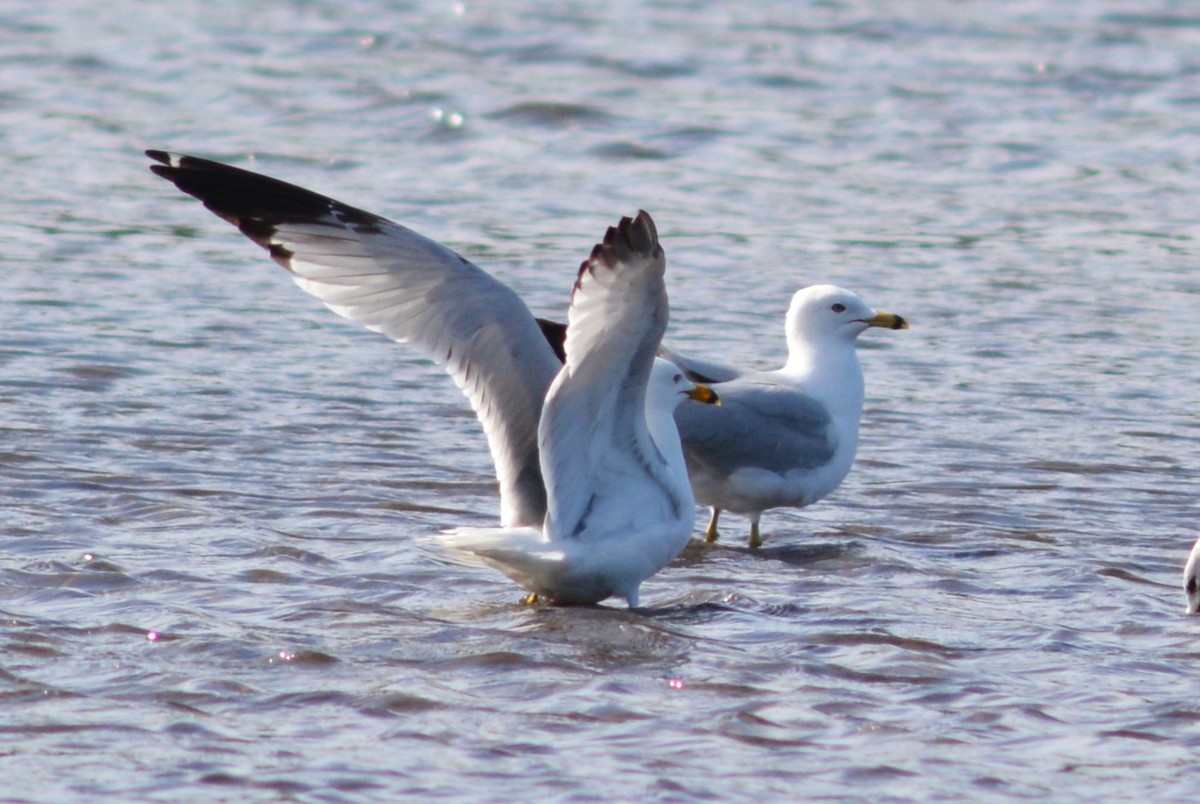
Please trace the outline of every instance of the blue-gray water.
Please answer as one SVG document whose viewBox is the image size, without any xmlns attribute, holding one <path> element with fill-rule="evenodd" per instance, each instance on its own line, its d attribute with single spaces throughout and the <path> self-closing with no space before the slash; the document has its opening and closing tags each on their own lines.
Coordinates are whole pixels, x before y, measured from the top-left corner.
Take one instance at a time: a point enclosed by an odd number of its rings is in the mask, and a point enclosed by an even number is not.
<svg viewBox="0 0 1200 804">
<path fill-rule="evenodd" d="M 1200 766 L 1200 619 L 1184 618 L 1179 573 L 1197 526 L 1200 160 L 1200 11 L 1190 3 L 1046 2 L 466 2 L 96 2 L 0 3 L 0 220 L 0 796 L 6 800 L 396 800 L 403 796 L 544 800 L 1102 798 L 1187 799 Z M 913 321 L 911 332 L 868 332 L 860 341 L 868 391 L 858 463 L 841 490 L 810 510 L 769 513 L 761 553 L 739 549 L 745 521 L 729 516 L 724 548 L 691 550 L 642 588 L 646 611 L 521 607 L 520 590 L 494 571 L 449 562 L 430 539 L 440 528 L 496 522 L 497 497 L 481 429 L 451 381 L 412 350 L 343 322 L 307 296 L 240 234 L 146 170 L 144 147 L 167 147 L 258 169 L 394 218 L 454 247 L 515 287 L 539 314 L 562 314 L 575 268 L 607 226 L 642 207 L 654 214 L 668 255 L 673 341 L 701 354 L 769 366 L 782 361 L 782 315 L 796 287 L 834 281 Z"/>
</svg>

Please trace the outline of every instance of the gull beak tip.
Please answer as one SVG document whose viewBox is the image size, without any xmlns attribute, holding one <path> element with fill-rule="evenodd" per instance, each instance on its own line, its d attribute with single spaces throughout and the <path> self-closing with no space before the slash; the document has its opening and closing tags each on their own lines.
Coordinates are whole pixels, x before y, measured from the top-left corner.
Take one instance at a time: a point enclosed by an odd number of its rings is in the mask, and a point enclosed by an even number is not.
<svg viewBox="0 0 1200 804">
<path fill-rule="evenodd" d="M 713 389 L 707 385 L 697 384 L 694 388 L 685 394 L 691 399 L 706 404 L 711 404 L 719 406 L 721 403 L 719 397 Z"/>
<path fill-rule="evenodd" d="M 866 320 L 868 326 L 894 330 L 906 330 L 910 328 L 908 321 L 900 315 L 886 312 L 879 312 L 873 317 Z"/>
</svg>

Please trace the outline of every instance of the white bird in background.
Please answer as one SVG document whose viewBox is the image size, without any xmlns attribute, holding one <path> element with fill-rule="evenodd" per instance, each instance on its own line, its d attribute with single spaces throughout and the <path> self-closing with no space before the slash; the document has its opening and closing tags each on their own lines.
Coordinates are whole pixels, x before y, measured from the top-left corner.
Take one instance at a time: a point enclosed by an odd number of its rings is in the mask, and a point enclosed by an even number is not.
<svg viewBox="0 0 1200 804">
<path fill-rule="evenodd" d="M 460 529 L 445 535 L 448 542 L 500 569 L 535 596 L 566 604 L 594 603 L 616 595 L 636 608 L 640 584 L 669 563 L 689 541 L 696 509 L 672 412 L 686 398 L 715 403 L 711 389 L 691 383 L 679 368 L 654 356 L 666 327 L 668 308 L 664 279 L 665 261 L 651 217 L 641 211 L 635 219 L 624 218 L 582 265 L 571 300 L 564 365 L 547 393 L 538 432 L 540 462 L 549 501 L 544 526 L 500 529 Z"/>
<path fill-rule="evenodd" d="M 1185 567 L 1183 577 L 1183 586 L 1187 601 L 1186 614 L 1200 614 L 1200 590 L 1198 586 L 1197 574 L 1200 569 L 1200 541 L 1198 538 L 1192 549 Z"/>
<path fill-rule="evenodd" d="M 547 510 L 537 444 L 537 426 L 547 389 L 561 366 L 564 326 L 536 318 L 509 288 L 450 250 L 394 222 L 293 185 L 216 162 L 150 150 L 153 172 L 167 179 L 268 250 L 302 287 L 339 314 L 400 341 L 412 342 L 445 368 L 468 397 L 485 430 L 500 486 L 502 527 L 541 526 Z M 872 310 L 853 293 L 829 286 L 814 286 L 795 293 L 785 324 L 790 359 L 776 372 L 747 372 L 663 351 L 697 381 L 721 384 L 723 406 L 681 405 L 675 413 L 697 501 L 714 509 L 706 535 L 715 541 L 720 510 L 744 513 L 751 517 L 750 545 L 760 545 L 759 519 L 766 508 L 808 505 L 836 489 L 854 461 L 863 396 L 863 381 L 853 342 L 867 328 L 907 329 L 904 318 Z"/>
</svg>

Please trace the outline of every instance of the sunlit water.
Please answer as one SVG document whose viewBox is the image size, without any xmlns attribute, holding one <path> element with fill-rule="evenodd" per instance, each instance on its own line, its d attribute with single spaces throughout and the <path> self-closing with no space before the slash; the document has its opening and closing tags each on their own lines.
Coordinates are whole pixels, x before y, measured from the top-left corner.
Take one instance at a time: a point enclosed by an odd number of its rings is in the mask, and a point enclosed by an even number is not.
<svg viewBox="0 0 1200 804">
<path fill-rule="evenodd" d="M 1200 13 L 1187 4 L 1102 2 L 828 3 L 218 3 L 10 3 L 0 6 L 0 139 L 4 152 L 0 282 L 0 794 L 7 800 L 396 799 L 408 795 L 503 799 L 734 799 L 1189 798 L 1200 763 L 1200 619 L 1184 618 L 1179 573 L 1196 530 L 1196 469 L 1200 461 L 1196 222 L 1200 116 Z M 412 350 L 346 324 L 303 294 L 252 243 L 145 169 L 144 147 L 167 147 L 259 169 L 400 220 L 460 251 L 516 288 L 540 315 L 562 315 L 576 265 L 616 218 L 644 207 L 655 216 L 668 255 L 673 341 L 697 353 L 769 367 L 782 361 L 782 312 L 796 287 L 834 281 L 913 321 L 911 332 L 869 332 L 860 340 L 869 396 L 856 468 L 836 495 L 808 510 L 769 513 L 763 551 L 742 549 L 745 521 L 729 516 L 722 548 L 696 546 L 642 588 L 646 609 L 521 607 L 520 590 L 494 571 L 456 563 L 432 545 L 438 529 L 496 522 L 497 495 L 481 430 L 452 382 Z"/>
</svg>

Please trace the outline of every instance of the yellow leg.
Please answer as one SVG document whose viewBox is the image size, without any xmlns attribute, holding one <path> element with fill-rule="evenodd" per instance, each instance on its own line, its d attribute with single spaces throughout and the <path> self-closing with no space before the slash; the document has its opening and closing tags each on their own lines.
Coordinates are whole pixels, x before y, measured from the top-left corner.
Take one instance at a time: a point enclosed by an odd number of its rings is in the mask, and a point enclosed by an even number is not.
<svg viewBox="0 0 1200 804">
<path fill-rule="evenodd" d="M 751 549 L 756 549 L 762 546 L 762 541 L 759 528 L 759 520 L 758 516 L 753 516 L 751 522 L 751 526 L 748 544 Z"/>
<path fill-rule="evenodd" d="M 710 521 L 705 532 L 705 541 L 708 543 L 715 543 L 719 538 L 719 533 L 717 527 L 718 518 L 720 513 L 720 508 L 713 507 Z"/>
</svg>

